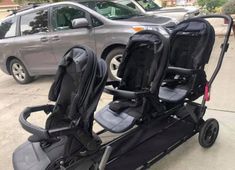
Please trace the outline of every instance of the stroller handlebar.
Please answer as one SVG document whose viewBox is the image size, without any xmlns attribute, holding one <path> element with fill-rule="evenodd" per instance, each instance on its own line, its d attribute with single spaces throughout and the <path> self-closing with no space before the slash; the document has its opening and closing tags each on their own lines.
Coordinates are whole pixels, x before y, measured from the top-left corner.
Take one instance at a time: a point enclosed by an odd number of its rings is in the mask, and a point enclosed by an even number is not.
<svg viewBox="0 0 235 170">
<path fill-rule="evenodd" d="M 211 86 L 219 71 L 221 67 L 225 53 L 226 53 L 229 46 L 229 43 L 228 43 L 230 35 L 233 25 L 233 20 L 231 16 L 227 15 L 207 15 L 205 16 L 200 16 L 200 18 L 208 19 L 211 18 L 217 18 L 226 19 L 228 22 L 227 30 L 225 35 L 224 38 L 223 44 L 221 46 L 221 51 L 220 53 L 218 62 L 214 72 L 213 73 L 210 79 L 208 84 L 210 88 L 210 86 Z"/>
<path fill-rule="evenodd" d="M 22 127 L 27 131 L 32 134 L 34 135 L 30 137 L 29 140 L 33 142 L 34 140 L 34 142 L 49 138 L 49 135 L 48 130 L 45 129 L 38 126 L 34 125 L 27 121 L 27 120 L 33 112 L 43 111 L 47 114 L 48 114 L 53 110 L 54 106 L 55 105 L 42 105 L 40 106 L 28 107 L 24 109 L 24 111 L 20 114 L 19 121 L 20 122 Z"/>
</svg>

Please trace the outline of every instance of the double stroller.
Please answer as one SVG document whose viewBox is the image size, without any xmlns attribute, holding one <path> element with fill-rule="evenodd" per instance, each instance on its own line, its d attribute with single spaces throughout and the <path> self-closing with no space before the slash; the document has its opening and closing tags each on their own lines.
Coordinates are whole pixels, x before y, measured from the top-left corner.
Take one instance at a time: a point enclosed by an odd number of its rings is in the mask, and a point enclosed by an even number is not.
<svg viewBox="0 0 235 170">
<path fill-rule="evenodd" d="M 64 56 L 60 64 L 54 81 L 49 92 L 49 99 L 55 102 L 55 105 L 45 105 L 33 107 L 27 107 L 21 114 L 19 119 L 22 126 L 25 130 L 32 134 L 27 141 L 16 149 L 13 154 L 13 165 L 15 170 L 93 170 L 115 169 L 119 170 L 146 169 L 191 137 L 199 132 L 199 142 L 202 147 L 207 148 L 213 145 L 219 132 L 219 123 L 214 119 L 202 120 L 206 110 L 206 103 L 209 99 L 211 85 L 220 69 L 224 55 L 228 47 L 228 41 L 233 20 L 227 16 L 215 15 L 206 18 L 225 18 L 230 22 L 223 44 L 217 67 L 209 81 L 204 70 L 209 60 L 214 43 L 215 35 L 213 27 L 203 18 L 194 18 L 179 23 L 173 30 L 168 39 L 156 31 L 147 30 L 136 33 L 131 37 L 123 55 L 123 59 L 118 70 L 118 75 L 122 81 L 107 81 L 107 67 L 105 62 L 97 57 L 89 48 L 82 46 L 76 46 L 70 49 Z M 27 121 L 31 113 L 41 111 L 49 115 L 44 129 Z M 113 96 L 113 100 L 107 105 L 95 113 L 100 97 L 103 91 Z M 93 130 L 93 125 L 94 120 L 104 129 L 96 133 Z M 111 140 L 102 140 L 103 136 L 114 134 Z M 202 104 L 194 102 L 202 96 Z"/>
</svg>

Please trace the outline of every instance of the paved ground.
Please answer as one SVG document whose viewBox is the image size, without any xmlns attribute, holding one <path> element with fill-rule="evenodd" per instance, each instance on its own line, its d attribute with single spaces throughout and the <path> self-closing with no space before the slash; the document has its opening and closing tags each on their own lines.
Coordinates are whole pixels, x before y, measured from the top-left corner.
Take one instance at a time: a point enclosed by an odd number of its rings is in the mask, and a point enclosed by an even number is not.
<svg viewBox="0 0 235 170">
<path fill-rule="evenodd" d="M 220 123 L 220 132 L 218 140 L 212 148 L 207 150 L 201 148 L 198 143 L 197 136 L 194 137 L 174 151 L 151 168 L 153 170 L 222 170 L 234 170 L 235 140 L 235 131 L 234 133 L 235 126 L 234 121 L 235 123 L 235 89 L 234 91 L 235 83 L 235 39 L 231 36 L 230 48 L 225 58 L 222 69 L 214 84 L 212 91 L 212 99 L 208 104 L 209 108 L 206 117 L 214 117 L 218 119 Z M 0 72 L 0 170 L 11 170 L 12 168 L 11 159 L 12 153 L 16 147 L 25 141 L 29 134 L 20 127 L 18 120 L 19 115 L 25 106 L 29 106 L 48 103 L 47 94 L 51 83 L 54 77 L 41 77 L 29 85 L 18 85 L 11 77 Z M 211 72 L 216 62 L 221 40 L 220 36 L 217 40 L 210 62 L 210 67 L 207 68 L 208 72 Z M 31 121 L 42 125 L 46 118 L 39 114 L 33 117 Z M 101 99 L 99 106 L 99 109 L 111 98 L 105 95 Z M 96 130 L 100 127 L 95 126 Z"/>
</svg>

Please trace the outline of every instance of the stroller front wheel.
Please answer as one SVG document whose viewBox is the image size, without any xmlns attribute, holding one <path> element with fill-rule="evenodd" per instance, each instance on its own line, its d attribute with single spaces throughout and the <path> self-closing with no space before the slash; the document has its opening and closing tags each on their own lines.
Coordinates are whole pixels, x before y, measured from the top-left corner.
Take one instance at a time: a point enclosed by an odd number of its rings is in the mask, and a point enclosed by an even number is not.
<svg viewBox="0 0 235 170">
<path fill-rule="evenodd" d="M 207 148 L 211 147 L 213 145 L 217 138 L 219 130 L 219 124 L 217 120 L 212 118 L 207 120 L 203 123 L 203 124 L 199 131 L 199 143 L 202 147 Z"/>
</svg>

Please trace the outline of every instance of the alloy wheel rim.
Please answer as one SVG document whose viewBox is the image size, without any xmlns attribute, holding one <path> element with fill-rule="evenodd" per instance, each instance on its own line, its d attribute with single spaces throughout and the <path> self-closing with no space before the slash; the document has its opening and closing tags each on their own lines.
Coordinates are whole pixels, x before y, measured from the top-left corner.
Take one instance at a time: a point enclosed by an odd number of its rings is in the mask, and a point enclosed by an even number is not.
<svg viewBox="0 0 235 170">
<path fill-rule="evenodd" d="M 110 64 L 110 69 L 111 73 L 115 78 L 120 80 L 119 76 L 118 78 L 117 76 L 117 72 L 122 59 L 122 54 L 119 54 L 115 56 L 111 59 Z"/>
<path fill-rule="evenodd" d="M 18 63 L 14 63 L 12 66 L 12 71 L 15 78 L 20 81 L 24 81 L 26 76 L 24 68 Z"/>
</svg>

